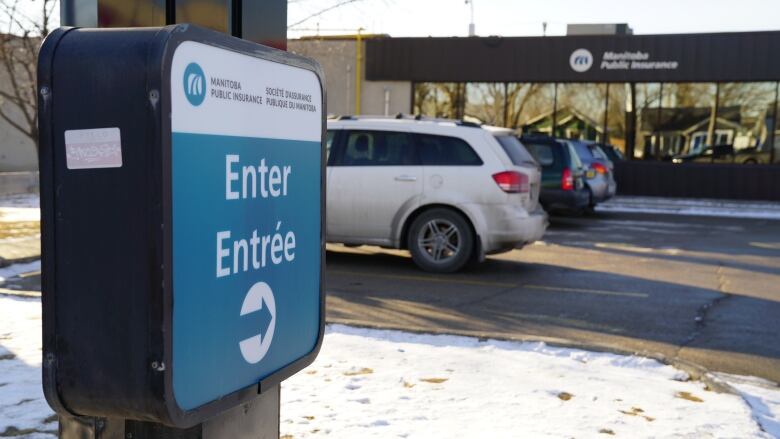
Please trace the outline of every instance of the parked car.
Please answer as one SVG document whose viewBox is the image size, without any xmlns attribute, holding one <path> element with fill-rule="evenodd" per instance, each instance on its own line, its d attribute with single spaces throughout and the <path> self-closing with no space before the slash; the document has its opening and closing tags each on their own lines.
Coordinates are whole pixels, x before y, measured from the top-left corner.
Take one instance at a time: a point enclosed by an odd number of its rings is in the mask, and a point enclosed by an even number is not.
<svg viewBox="0 0 780 439">
<path fill-rule="evenodd" d="M 571 145 L 545 136 L 524 136 L 520 138 L 521 142 L 532 154 L 542 167 L 542 174 L 540 200 L 546 211 L 561 211 L 575 213 L 580 213 L 589 207 L 590 201 L 590 194 L 585 184 L 585 171 L 582 163 Z"/>
<path fill-rule="evenodd" d="M 772 161 L 772 152 L 769 148 L 751 147 L 735 150 L 732 144 L 721 144 L 723 145 L 706 146 L 702 148 L 700 152 L 678 155 L 672 158 L 673 163 L 684 163 L 688 162 L 703 163 L 724 163 L 747 164 L 770 164 Z M 780 159 L 780 151 L 775 150 L 776 153 L 774 159 L 776 163 Z"/>
<path fill-rule="evenodd" d="M 701 149 L 695 152 L 677 155 L 672 158 L 672 163 L 700 162 L 701 163 L 733 163 L 735 152 L 732 144 L 721 144 L 719 145 L 708 145 L 701 147 Z"/>
<path fill-rule="evenodd" d="M 595 143 L 605 154 L 606 156 L 613 164 L 625 160 L 625 156 L 623 155 L 622 151 L 613 145 L 602 143 Z"/>
<path fill-rule="evenodd" d="M 415 263 L 424 270 L 436 272 L 454 272 L 464 267 L 468 262 L 484 260 L 484 256 L 521 247 L 542 238 L 548 224 L 547 216 L 538 201 L 541 172 L 539 166 L 510 130 L 451 120 L 427 120 L 418 118 L 343 117 L 328 121 L 329 152 L 327 174 L 327 241 L 355 245 L 369 244 L 409 250 Z"/>
<path fill-rule="evenodd" d="M 597 144 L 590 142 L 579 140 L 560 139 L 560 141 L 565 142 L 572 146 L 586 169 L 586 186 L 590 193 L 590 199 L 589 206 L 591 209 L 599 203 L 603 202 L 611 198 L 615 195 L 617 188 L 613 173 L 614 166 Z"/>
</svg>

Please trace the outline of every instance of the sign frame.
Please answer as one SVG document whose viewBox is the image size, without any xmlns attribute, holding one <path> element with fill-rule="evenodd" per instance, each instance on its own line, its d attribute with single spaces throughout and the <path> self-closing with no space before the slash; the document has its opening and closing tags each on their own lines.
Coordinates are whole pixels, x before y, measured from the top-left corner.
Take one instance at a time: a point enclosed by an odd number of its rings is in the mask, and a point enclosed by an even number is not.
<svg viewBox="0 0 780 439">
<path fill-rule="evenodd" d="M 62 134 L 54 125 L 54 107 L 58 104 L 52 99 L 57 48 L 68 38 L 78 42 L 79 28 L 61 28 L 54 31 L 43 43 L 39 60 L 38 85 L 40 142 L 42 233 L 42 277 L 44 393 L 49 403 L 58 413 L 74 416 L 101 416 L 153 421 L 180 428 L 188 428 L 229 409 L 252 400 L 267 390 L 277 388 L 279 383 L 312 363 L 318 354 L 323 340 L 325 324 L 325 292 L 324 288 L 326 195 L 326 95 L 323 70 L 316 61 L 188 24 L 180 24 L 157 28 L 126 30 L 89 30 L 93 39 L 96 32 L 127 33 L 122 38 L 138 38 L 147 47 L 145 96 L 148 100 L 149 112 L 134 117 L 144 118 L 146 135 L 150 143 L 152 172 L 161 205 L 150 208 L 155 214 L 150 223 L 138 227 L 153 227 L 155 237 L 150 244 L 149 276 L 159 282 L 144 293 L 149 301 L 148 320 L 126 331 L 135 331 L 128 336 L 148 342 L 149 350 L 144 371 L 137 367 L 128 371 L 106 371 L 115 380 L 121 381 L 123 372 L 142 378 L 144 387 L 140 403 L 137 395 L 129 396 L 124 393 L 138 383 L 120 383 L 101 389 L 79 389 L 79 398 L 96 393 L 103 399 L 119 400 L 119 408 L 113 407 L 100 412 L 80 407 L 62 393 L 58 363 L 61 357 L 68 354 L 63 348 L 56 326 L 70 324 L 58 319 L 56 238 L 58 233 L 68 233 L 67 229 L 60 229 L 55 170 L 59 165 L 55 150 L 61 142 L 55 137 Z M 181 409 L 173 391 L 173 375 L 177 367 L 173 362 L 173 263 L 172 112 L 171 72 L 174 55 L 180 44 L 191 41 L 248 56 L 314 72 L 321 91 L 320 175 L 319 310 L 319 326 L 316 342 L 311 351 L 256 383 L 240 389 L 190 410 Z M 100 359 L 88 367 L 83 371 L 100 370 Z M 84 343 L 89 343 L 89 334 L 84 334 Z"/>
</svg>

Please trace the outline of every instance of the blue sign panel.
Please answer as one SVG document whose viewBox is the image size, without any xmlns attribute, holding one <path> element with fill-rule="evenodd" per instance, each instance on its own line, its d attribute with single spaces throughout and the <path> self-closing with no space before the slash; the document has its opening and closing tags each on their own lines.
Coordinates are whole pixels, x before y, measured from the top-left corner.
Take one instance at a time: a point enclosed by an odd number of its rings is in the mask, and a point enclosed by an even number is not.
<svg viewBox="0 0 780 439">
<path fill-rule="evenodd" d="M 315 350 L 320 330 L 321 239 L 322 233 L 321 91 L 317 78 L 310 72 L 195 43 L 184 43 L 177 49 L 172 66 L 172 247 L 173 263 L 172 372 L 174 396 L 179 407 L 188 411 L 254 384 Z"/>
</svg>

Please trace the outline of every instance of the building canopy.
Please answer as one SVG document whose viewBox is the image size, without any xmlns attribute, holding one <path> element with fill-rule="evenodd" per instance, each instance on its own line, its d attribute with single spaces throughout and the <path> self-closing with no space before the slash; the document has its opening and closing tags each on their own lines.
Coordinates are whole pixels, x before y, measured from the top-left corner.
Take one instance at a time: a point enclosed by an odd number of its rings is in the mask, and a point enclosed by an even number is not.
<svg viewBox="0 0 780 439">
<path fill-rule="evenodd" d="M 387 80 L 425 82 L 716 82 L 775 81 L 780 79 L 780 32 L 746 32 L 736 33 L 649 35 L 592 35 L 549 37 L 511 37 L 383 38 L 366 41 L 366 79 L 371 80 Z"/>
</svg>

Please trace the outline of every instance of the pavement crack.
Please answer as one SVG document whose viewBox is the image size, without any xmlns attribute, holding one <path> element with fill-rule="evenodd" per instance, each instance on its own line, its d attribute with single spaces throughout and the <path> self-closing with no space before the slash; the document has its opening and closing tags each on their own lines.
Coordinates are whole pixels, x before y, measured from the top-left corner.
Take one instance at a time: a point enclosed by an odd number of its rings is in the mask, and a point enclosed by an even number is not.
<svg viewBox="0 0 780 439">
<path fill-rule="evenodd" d="M 735 296 L 727 291 L 727 286 L 730 282 L 726 277 L 723 263 L 719 261 L 719 266 L 715 273 L 716 275 L 718 296 L 700 306 L 697 311 L 694 320 L 695 324 L 694 329 L 691 333 L 679 346 L 675 353 L 675 358 L 679 357 L 680 352 L 685 348 L 691 345 L 703 332 L 707 325 L 707 319 L 713 309 L 725 301 Z"/>
</svg>

